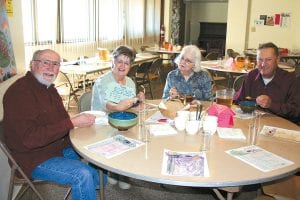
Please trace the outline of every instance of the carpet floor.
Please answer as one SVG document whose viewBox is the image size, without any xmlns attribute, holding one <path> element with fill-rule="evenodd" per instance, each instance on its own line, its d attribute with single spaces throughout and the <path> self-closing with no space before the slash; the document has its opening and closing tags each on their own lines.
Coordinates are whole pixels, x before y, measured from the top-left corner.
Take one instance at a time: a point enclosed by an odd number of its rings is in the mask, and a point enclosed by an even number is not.
<svg viewBox="0 0 300 200">
<path fill-rule="evenodd" d="M 155 183 L 151 183 L 133 179 L 128 180 L 132 186 L 129 190 L 123 190 L 118 187 L 118 185 L 113 185 L 107 184 L 105 187 L 105 199 L 108 200 L 194 200 L 198 199 L 205 200 L 217 200 L 218 198 L 211 189 L 207 188 L 199 188 L 185 187 L 166 185 L 159 184 Z M 45 184 L 36 186 L 46 200 L 59 200 L 63 199 L 67 191 L 67 187 L 50 184 Z M 240 192 L 234 195 L 234 200 L 249 200 L 256 199 L 260 194 L 260 189 L 259 185 L 249 185 L 242 188 Z M 37 198 L 30 189 L 19 199 L 24 200 L 33 200 L 37 199 Z M 226 193 L 221 191 L 221 192 L 225 197 Z M 100 199 L 99 195 L 96 199 Z M 68 199 L 72 199 L 70 196 Z"/>
</svg>

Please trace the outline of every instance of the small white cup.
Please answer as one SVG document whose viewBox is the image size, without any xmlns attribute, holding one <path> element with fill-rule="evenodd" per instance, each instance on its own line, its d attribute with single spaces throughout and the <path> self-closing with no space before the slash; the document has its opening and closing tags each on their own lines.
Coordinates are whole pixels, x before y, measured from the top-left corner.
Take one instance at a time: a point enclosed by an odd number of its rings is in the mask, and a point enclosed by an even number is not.
<svg viewBox="0 0 300 200">
<path fill-rule="evenodd" d="M 175 117 L 174 119 L 174 123 L 177 130 L 180 131 L 184 131 L 186 127 L 186 123 L 187 119 L 184 117 Z"/>
<path fill-rule="evenodd" d="M 189 111 L 181 110 L 182 111 L 177 111 L 177 117 L 182 117 L 186 119 L 187 120 L 189 120 L 190 114 L 190 112 Z"/>
<path fill-rule="evenodd" d="M 214 134 L 216 132 L 218 123 L 217 120 L 218 122 L 218 118 L 215 116 L 207 116 L 204 118 L 203 125 L 203 131 L 205 132 L 209 132 L 210 134 Z"/>
<path fill-rule="evenodd" d="M 186 121 L 186 133 L 190 135 L 194 135 L 198 133 L 199 129 L 199 127 L 200 121 L 196 120 L 188 120 L 190 121 Z"/>
</svg>

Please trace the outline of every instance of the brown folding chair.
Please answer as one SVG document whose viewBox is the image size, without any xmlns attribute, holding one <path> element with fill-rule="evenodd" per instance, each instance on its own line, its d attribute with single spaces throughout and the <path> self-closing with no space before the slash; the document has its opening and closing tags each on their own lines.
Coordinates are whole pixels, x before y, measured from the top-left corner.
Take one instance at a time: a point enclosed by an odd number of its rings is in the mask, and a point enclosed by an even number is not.
<svg viewBox="0 0 300 200">
<path fill-rule="evenodd" d="M 7 200 L 12 200 L 14 186 L 18 185 L 22 185 L 23 186 L 19 193 L 18 194 L 16 199 L 21 198 L 30 187 L 40 200 L 44 199 L 40 192 L 37 189 L 35 185 L 40 184 L 52 183 L 54 182 L 50 182 L 41 180 L 30 180 L 28 177 L 20 167 L 15 160 L 11 154 L 5 143 L 4 138 L 3 122 L 1 120 L 0 125 L 0 148 L 3 152 L 4 154 L 7 158 L 11 168 L 11 173 L 9 185 L 9 189 L 8 193 Z M 64 199 L 67 199 L 71 191 L 71 186 L 67 191 L 66 195 L 65 195 Z M 21 176 L 22 177 L 18 177 L 16 174 L 18 171 Z"/>
<path fill-rule="evenodd" d="M 140 86 L 142 86 L 146 88 L 149 88 L 149 90 L 152 100 L 153 98 L 153 96 L 152 89 L 149 77 L 149 71 L 151 67 L 152 63 L 153 62 L 144 62 L 143 64 L 142 62 L 138 68 L 136 68 L 135 78 L 134 79 L 136 83 L 137 87 Z"/>
</svg>

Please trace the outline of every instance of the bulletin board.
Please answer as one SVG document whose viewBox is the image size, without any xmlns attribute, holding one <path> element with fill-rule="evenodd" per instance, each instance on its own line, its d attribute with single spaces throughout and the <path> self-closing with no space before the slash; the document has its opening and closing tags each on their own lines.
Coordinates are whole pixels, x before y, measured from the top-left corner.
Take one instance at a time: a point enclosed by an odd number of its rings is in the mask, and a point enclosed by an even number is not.
<svg viewBox="0 0 300 200">
<path fill-rule="evenodd" d="M 255 23 L 256 26 L 276 26 L 282 28 L 289 28 L 291 23 L 291 13 L 286 13 L 282 12 L 284 13 L 277 13 L 266 15 L 267 14 L 262 14 L 258 16 L 254 23 Z"/>
<path fill-rule="evenodd" d="M 13 48 L 10 31 L 9 26 L 8 17 L 7 19 L 6 5 L 5 0 L 0 0 L 0 83 L 8 79 L 16 74 L 16 64 L 14 55 Z"/>
</svg>

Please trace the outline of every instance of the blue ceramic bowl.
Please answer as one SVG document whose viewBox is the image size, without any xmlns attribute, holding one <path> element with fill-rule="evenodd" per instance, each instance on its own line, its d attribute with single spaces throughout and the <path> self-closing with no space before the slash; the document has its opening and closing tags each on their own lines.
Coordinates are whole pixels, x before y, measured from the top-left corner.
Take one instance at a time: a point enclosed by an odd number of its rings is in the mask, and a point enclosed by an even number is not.
<svg viewBox="0 0 300 200">
<path fill-rule="evenodd" d="M 244 100 L 246 101 L 240 101 L 239 104 L 242 111 L 246 113 L 251 113 L 255 110 L 256 106 L 256 102 L 254 101 Z"/>
<path fill-rule="evenodd" d="M 118 129 L 119 131 L 123 131 L 127 130 L 132 127 L 136 125 L 137 123 L 137 114 L 136 114 L 132 112 L 122 111 L 123 112 L 116 111 L 118 112 L 112 112 L 108 114 L 108 121 L 111 126 Z"/>
</svg>

